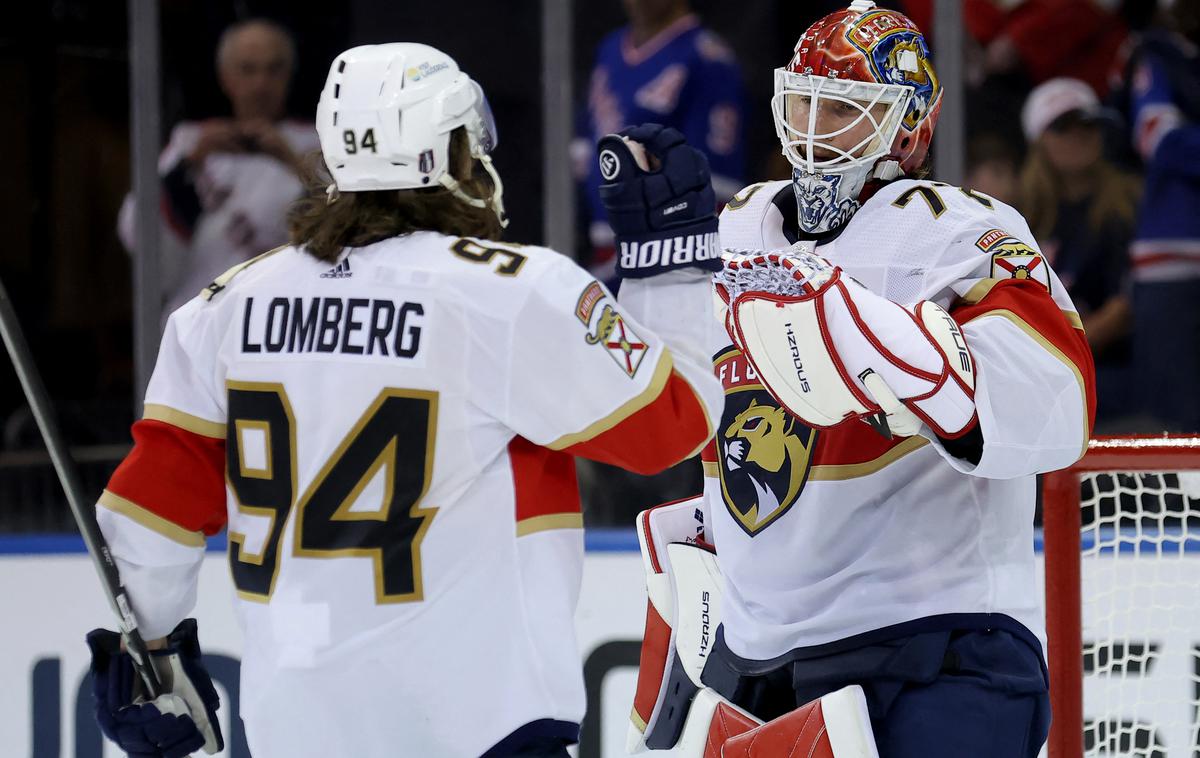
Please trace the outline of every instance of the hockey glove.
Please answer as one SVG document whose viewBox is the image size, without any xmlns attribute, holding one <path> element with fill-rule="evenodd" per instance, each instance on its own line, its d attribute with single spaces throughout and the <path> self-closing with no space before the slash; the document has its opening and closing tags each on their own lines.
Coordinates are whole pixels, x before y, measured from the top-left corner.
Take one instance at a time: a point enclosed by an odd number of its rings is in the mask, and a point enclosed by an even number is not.
<svg viewBox="0 0 1200 758">
<path fill-rule="evenodd" d="M 141 680 L 134 669 L 131 657 L 120 649 L 120 634 L 99 628 L 86 635 L 92 654 L 93 690 L 96 716 L 103 733 L 133 758 L 182 758 L 198 750 L 213 754 L 223 749 L 224 744 L 216 714 L 219 704 L 219 697 L 202 662 L 195 619 L 184 619 L 169 636 L 167 649 L 150 651 L 153 664 L 163 685 L 163 695 L 146 702 Z"/>
<path fill-rule="evenodd" d="M 630 278 L 646 277 L 681 268 L 695 267 L 716 272 L 721 266 L 717 229 L 716 207 L 707 158 L 698 150 L 688 145 L 680 131 L 656 124 L 646 124 L 603 137 L 597 144 L 602 182 L 598 190 L 615 234 L 618 252 L 617 271 L 620 276 Z"/>
<path fill-rule="evenodd" d="M 905 307 L 871 292 L 826 260 L 809 252 L 727 254 L 724 268 L 713 278 L 719 313 L 732 339 L 745 351 L 770 394 L 791 413 L 812 426 L 826 428 L 850 418 L 868 418 L 884 412 L 891 430 L 902 436 L 915 435 L 924 421 L 939 437 L 955 439 L 971 429 L 975 419 L 975 365 L 960 327 L 940 306 L 925 300 Z"/>
</svg>

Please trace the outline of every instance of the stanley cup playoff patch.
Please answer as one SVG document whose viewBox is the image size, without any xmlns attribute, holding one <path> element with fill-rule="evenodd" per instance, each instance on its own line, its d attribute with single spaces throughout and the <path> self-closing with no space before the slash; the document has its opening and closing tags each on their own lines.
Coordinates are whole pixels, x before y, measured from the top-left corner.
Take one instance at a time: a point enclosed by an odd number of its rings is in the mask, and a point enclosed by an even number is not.
<svg viewBox="0 0 1200 758">
<path fill-rule="evenodd" d="M 990 277 L 994 279 L 1018 279 L 1035 281 L 1050 291 L 1051 283 L 1047 267 L 1040 253 L 1024 242 L 1002 230 L 992 229 L 986 232 L 977 240 L 976 245 L 981 251 L 991 254 L 991 268 Z"/>
</svg>

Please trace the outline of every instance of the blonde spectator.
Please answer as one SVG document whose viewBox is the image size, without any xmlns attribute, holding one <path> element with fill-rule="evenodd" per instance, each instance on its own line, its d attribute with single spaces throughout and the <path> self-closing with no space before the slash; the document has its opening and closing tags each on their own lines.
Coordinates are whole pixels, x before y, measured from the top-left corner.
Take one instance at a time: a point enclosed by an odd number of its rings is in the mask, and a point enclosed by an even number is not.
<svg viewBox="0 0 1200 758">
<path fill-rule="evenodd" d="M 1106 116 L 1094 91 L 1084 81 L 1058 77 L 1040 85 L 1029 94 L 1022 111 L 1022 128 L 1031 147 L 1020 175 L 1019 206 L 1040 246 L 1068 290 L 1079 311 L 1094 355 L 1097 369 L 1098 426 L 1130 414 L 1129 393 L 1131 309 L 1129 291 L 1129 247 L 1134 228 L 1140 185 L 1136 178 L 1125 173 L 1104 159 L 1102 123 Z"/>
</svg>

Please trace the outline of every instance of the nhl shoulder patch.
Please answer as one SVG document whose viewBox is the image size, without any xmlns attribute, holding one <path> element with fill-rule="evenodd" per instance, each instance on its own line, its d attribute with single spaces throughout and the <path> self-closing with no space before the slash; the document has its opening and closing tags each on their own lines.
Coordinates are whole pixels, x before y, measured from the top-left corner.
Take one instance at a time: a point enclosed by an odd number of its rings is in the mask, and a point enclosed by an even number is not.
<svg viewBox="0 0 1200 758">
<path fill-rule="evenodd" d="M 1034 280 L 1050 291 L 1050 280 L 1048 268 L 1041 254 L 1028 244 L 1000 229 L 990 229 L 978 238 L 975 244 L 983 252 L 991 254 L 991 264 L 990 277 L 999 280 L 1009 279 Z"/>
</svg>

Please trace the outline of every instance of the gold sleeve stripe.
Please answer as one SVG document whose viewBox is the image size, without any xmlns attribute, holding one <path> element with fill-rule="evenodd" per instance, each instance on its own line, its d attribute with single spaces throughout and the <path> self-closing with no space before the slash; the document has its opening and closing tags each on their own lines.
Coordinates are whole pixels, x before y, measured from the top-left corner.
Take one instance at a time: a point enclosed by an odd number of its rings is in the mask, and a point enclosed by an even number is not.
<svg viewBox="0 0 1200 758">
<path fill-rule="evenodd" d="M 961 296 L 961 301 L 966 304 L 973 305 L 979 302 L 1002 280 L 993 278 L 984 278 L 976 282 L 966 293 Z"/>
<path fill-rule="evenodd" d="M 1090 434 L 1087 415 L 1086 389 L 1082 373 L 1076 364 L 1057 347 L 1016 314 L 1008 310 L 1002 309 L 988 312 L 981 314 L 967 323 L 991 317 L 998 317 L 1006 319 L 1022 331 L 1049 353 L 1064 364 L 1071 370 L 1078 385 L 1083 409 L 1082 451 L 1081 456 L 1086 453 Z"/>
<path fill-rule="evenodd" d="M 552 450 L 561 450 L 576 444 L 589 440 L 614 427 L 627 418 L 651 403 L 661 394 L 673 369 L 673 362 L 669 350 L 664 348 L 658 364 L 646 389 L 623 404 L 610 414 L 576 433 L 566 435 L 544 446 Z"/>
<path fill-rule="evenodd" d="M 583 529 L 583 519 L 581 513 L 560 513 L 531 517 L 517 522 L 517 536 L 519 537 L 542 531 L 562 529 Z"/>
<path fill-rule="evenodd" d="M 703 471 L 703 475 L 706 477 L 719 477 L 719 464 L 715 461 L 702 461 Z"/>
<path fill-rule="evenodd" d="M 983 300 L 997 284 L 1004 280 L 992 278 L 986 278 L 978 281 L 960 298 L 961 302 L 971 306 Z M 1063 315 L 1073 328 L 1080 330 L 1084 329 L 1080 316 L 1077 312 L 1062 310 Z"/>
<path fill-rule="evenodd" d="M 144 407 L 143 419 L 160 421 L 202 436 L 218 439 L 226 439 L 226 424 L 210 421 L 175 409 L 165 405 L 147 403 Z"/>
<path fill-rule="evenodd" d="M 640 732 L 644 733 L 647 727 L 646 722 L 641 719 L 635 709 L 631 711 L 631 722 L 638 730 Z"/>
<path fill-rule="evenodd" d="M 250 266 L 289 247 L 291 245 L 285 244 L 260 254 L 250 259 L 235 265 L 221 274 L 199 292 L 198 296 L 206 300 L 211 300 L 213 296 L 223 290 L 234 277 Z"/>
<path fill-rule="evenodd" d="M 186 546 L 203 548 L 206 543 L 203 533 L 196 531 L 190 531 L 159 516 L 141 506 L 106 489 L 102 493 L 99 499 L 99 504 L 111 511 L 125 516 L 171 540 Z"/>
<path fill-rule="evenodd" d="M 875 473 L 905 456 L 927 445 L 928 441 L 924 437 L 914 436 L 905 440 L 873 460 L 854 464 L 820 465 L 813 465 L 809 475 L 809 481 L 839 481 L 862 477 Z"/>
</svg>

